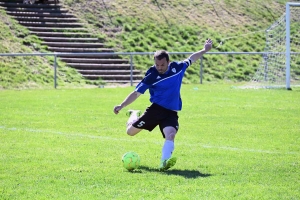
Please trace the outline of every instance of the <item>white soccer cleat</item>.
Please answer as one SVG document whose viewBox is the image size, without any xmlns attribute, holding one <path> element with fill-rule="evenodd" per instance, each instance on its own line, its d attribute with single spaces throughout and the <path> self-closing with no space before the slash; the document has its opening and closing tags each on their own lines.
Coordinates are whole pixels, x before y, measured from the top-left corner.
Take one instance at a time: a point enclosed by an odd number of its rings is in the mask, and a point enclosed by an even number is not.
<svg viewBox="0 0 300 200">
<path fill-rule="evenodd" d="M 165 171 L 172 167 L 176 164 L 177 159 L 176 157 L 172 157 L 172 158 L 165 160 L 161 161 L 161 163 L 158 169 L 160 171 Z"/>
<path fill-rule="evenodd" d="M 137 117 L 140 117 L 142 113 L 141 112 L 140 110 L 128 110 L 126 113 L 126 114 L 129 118 L 133 113 L 136 113 Z"/>
</svg>

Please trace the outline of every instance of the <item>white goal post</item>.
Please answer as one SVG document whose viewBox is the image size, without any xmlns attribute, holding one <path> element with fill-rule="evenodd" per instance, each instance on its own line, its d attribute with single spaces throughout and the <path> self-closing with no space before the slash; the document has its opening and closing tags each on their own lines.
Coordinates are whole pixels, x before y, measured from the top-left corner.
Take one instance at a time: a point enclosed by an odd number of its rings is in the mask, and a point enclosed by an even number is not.
<svg viewBox="0 0 300 200">
<path fill-rule="evenodd" d="M 285 17 L 286 23 L 286 89 L 290 90 L 291 89 L 290 82 L 290 77 L 291 55 L 291 49 L 290 42 L 291 44 L 290 31 L 290 26 L 291 16 L 290 7 L 293 6 L 300 7 L 300 3 L 293 3 L 290 2 L 286 3 L 286 13 Z M 300 17 L 299 20 L 300 22 Z"/>
<path fill-rule="evenodd" d="M 293 86 L 300 85 L 300 3 L 296 3 L 288 2 L 286 5 L 285 13 L 265 31 L 266 35 L 266 45 L 265 50 L 263 56 L 263 60 L 257 70 L 250 84 L 260 87 L 265 87 L 269 88 L 278 87 L 286 87 L 289 91 L 291 88 L 291 83 Z"/>
</svg>

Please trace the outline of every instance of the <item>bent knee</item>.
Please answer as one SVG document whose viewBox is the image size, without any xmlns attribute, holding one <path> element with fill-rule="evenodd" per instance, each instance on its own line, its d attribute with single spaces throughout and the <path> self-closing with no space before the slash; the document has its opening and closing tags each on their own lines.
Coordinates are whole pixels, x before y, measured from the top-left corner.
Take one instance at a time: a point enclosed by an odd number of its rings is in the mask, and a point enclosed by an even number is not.
<svg viewBox="0 0 300 200">
<path fill-rule="evenodd" d="M 127 129 L 127 135 L 132 136 L 134 136 L 136 133 L 132 131 Z"/>
<path fill-rule="evenodd" d="M 141 129 L 138 129 L 132 126 L 131 126 L 127 128 L 127 131 L 126 131 L 129 136 L 133 136 L 137 134 L 137 133 L 141 131 Z"/>
</svg>

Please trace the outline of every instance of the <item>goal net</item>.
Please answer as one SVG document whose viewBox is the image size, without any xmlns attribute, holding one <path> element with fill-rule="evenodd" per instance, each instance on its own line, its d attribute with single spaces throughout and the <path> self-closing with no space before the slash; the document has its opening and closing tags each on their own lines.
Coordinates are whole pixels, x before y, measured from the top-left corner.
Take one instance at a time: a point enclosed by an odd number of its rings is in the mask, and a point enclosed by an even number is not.
<svg viewBox="0 0 300 200">
<path fill-rule="evenodd" d="M 259 86 L 270 87 L 285 87 L 290 90 L 291 85 L 295 86 L 300 84 L 300 3 L 286 3 L 286 12 L 274 23 L 266 30 L 266 45 L 262 61 L 260 66 L 253 77 L 252 82 Z"/>
</svg>

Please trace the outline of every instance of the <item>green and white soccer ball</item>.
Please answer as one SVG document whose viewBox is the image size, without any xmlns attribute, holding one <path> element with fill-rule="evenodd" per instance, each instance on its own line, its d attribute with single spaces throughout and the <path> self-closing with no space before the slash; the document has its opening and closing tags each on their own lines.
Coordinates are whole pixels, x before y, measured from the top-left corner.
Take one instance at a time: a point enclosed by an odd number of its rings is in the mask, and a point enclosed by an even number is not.
<svg viewBox="0 0 300 200">
<path fill-rule="evenodd" d="M 140 158 L 138 154 L 134 152 L 129 152 L 125 153 L 122 157 L 122 161 L 123 165 L 124 168 L 130 171 L 138 168 L 140 164 Z"/>
</svg>

